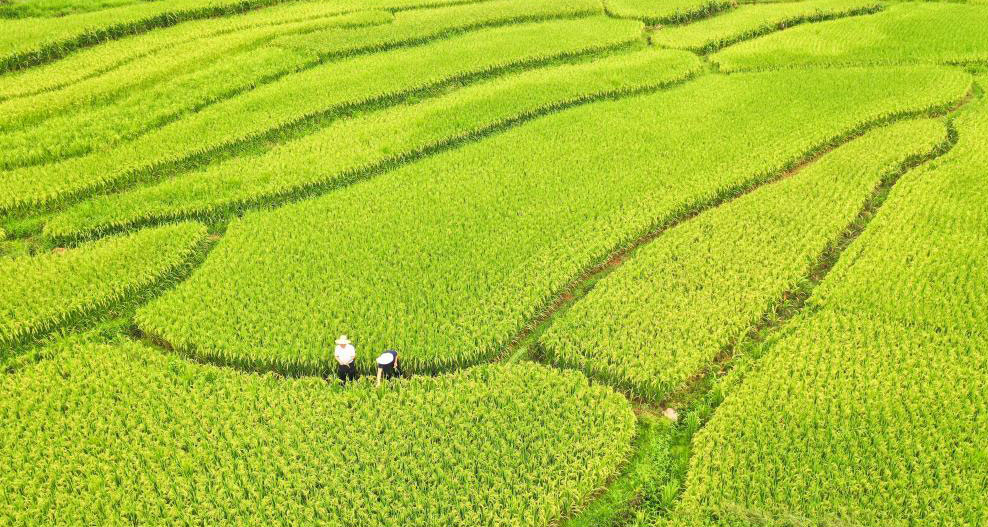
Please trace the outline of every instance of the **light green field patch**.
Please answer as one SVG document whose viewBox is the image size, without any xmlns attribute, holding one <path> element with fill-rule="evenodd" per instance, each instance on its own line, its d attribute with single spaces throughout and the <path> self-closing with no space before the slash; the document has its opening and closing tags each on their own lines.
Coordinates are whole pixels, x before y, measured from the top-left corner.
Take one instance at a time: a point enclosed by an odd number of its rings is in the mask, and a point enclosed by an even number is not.
<svg viewBox="0 0 988 527">
<path fill-rule="evenodd" d="M 278 81 L 262 85 L 240 96 L 210 106 L 185 119 L 174 122 L 114 149 L 50 165 L 27 167 L 0 174 L 0 210 L 47 204 L 124 180 L 136 172 L 255 138 L 276 129 L 282 130 L 314 117 L 376 101 L 382 104 L 417 91 L 462 79 L 477 78 L 511 67 L 533 66 L 551 60 L 631 45 L 641 39 L 641 23 L 596 17 L 582 19 L 523 24 L 478 31 L 420 46 L 345 60 L 282 77 Z"/>
<path fill-rule="evenodd" d="M 947 141 L 947 129 L 938 121 L 922 120 L 902 123 L 876 130 L 829 153 L 791 177 L 762 188 L 674 228 L 634 254 L 631 260 L 599 282 L 586 298 L 580 300 L 550 327 L 540 342 L 550 360 L 573 367 L 654 400 L 662 399 L 712 362 L 720 352 L 747 332 L 787 292 L 796 288 L 828 246 L 836 242 L 883 179 L 895 176 L 905 162 L 930 154 Z"/>
<path fill-rule="evenodd" d="M 638 19 L 648 24 L 684 23 L 689 21 L 706 17 L 718 12 L 726 10 L 736 5 L 735 0 L 603 0 L 605 10 L 610 15 L 622 18 Z"/>
<path fill-rule="evenodd" d="M 202 267 L 188 280 L 137 313 L 141 328 L 194 355 L 243 367 L 307 373 L 330 372 L 332 360 L 328 352 L 337 333 L 347 333 L 370 354 L 357 360 L 362 370 L 371 369 L 371 354 L 390 347 L 402 351 L 404 364 L 413 371 L 446 370 L 491 359 L 574 277 L 608 256 L 613 249 L 702 204 L 768 178 L 858 128 L 891 116 L 950 105 L 968 92 L 971 77 L 941 67 L 708 76 L 669 91 L 571 109 L 321 197 L 235 221 Z"/>
<path fill-rule="evenodd" d="M 904 3 L 892 5 L 874 16 L 850 18 L 806 25 L 738 44 L 712 55 L 712 60 L 728 71 L 802 67 L 807 66 L 865 64 L 883 65 L 921 63 L 932 64 L 982 62 L 988 60 L 988 38 L 984 35 L 988 23 L 988 7 L 950 3 Z"/>
<path fill-rule="evenodd" d="M 147 221 L 173 217 L 208 216 L 233 207 L 248 206 L 317 185 L 344 182 L 360 171 L 389 162 L 399 163 L 418 152 L 428 151 L 493 128 L 568 104 L 609 94 L 620 94 L 682 80 L 703 69 L 699 58 L 684 52 L 648 49 L 630 54 L 610 57 L 584 64 L 558 66 L 503 77 L 413 105 L 396 107 L 334 123 L 322 131 L 280 146 L 260 157 L 238 158 L 165 181 L 160 185 L 94 198 L 71 208 L 46 223 L 45 235 L 56 238 L 86 236 Z"/>
<path fill-rule="evenodd" d="M 206 235 L 205 227 L 195 223 L 180 223 L 139 232 L 131 235 L 111 238 L 84 244 L 76 248 L 32 256 L 0 257 L 0 347 L 12 344 L 94 311 L 152 284 L 187 260 Z"/>
<path fill-rule="evenodd" d="M 807 0 L 805 1 L 742 5 L 728 12 L 687 25 L 661 27 L 650 34 L 650 41 L 660 46 L 692 50 L 705 53 L 745 40 L 803 23 L 876 12 L 881 5 L 873 0 Z"/>
<path fill-rule="evenodd" d="M 812 301 L 815 305 L 866 314 L 871 318 L 941 332 L 975 332 L 988 337 L 988 236 L 988 147 L 988 105 L 979 100 L 976 107 L 956 120 L 958 143 L 951 152 L 924 170 L 909 175 L 894 190 L 882 211 L 840 261 Z M 873 294 L 880 289 L 883 295 Z"/>
<path fill-rule="evenodd" d="M 562 372 L 534 364 L 483 366 L 446 376 L 395 381 L 376 389 L 367 381 L 340 389 L 320 379 L 288 380 L 199 365 L 133 343 L 114 346 L 82 345 L 0 379 L 0 453 L 1 521 L 26 527 L 117 524 L 121 518 L 135 524 L 239 526 L 356 525 L 371 527 L 512 525 L 538 527 L 556 525 L 610 478 L 629 454 L 636 420 L 626 399 L 603 386 L 591 386 L 578 372 Z"/>
</svg>

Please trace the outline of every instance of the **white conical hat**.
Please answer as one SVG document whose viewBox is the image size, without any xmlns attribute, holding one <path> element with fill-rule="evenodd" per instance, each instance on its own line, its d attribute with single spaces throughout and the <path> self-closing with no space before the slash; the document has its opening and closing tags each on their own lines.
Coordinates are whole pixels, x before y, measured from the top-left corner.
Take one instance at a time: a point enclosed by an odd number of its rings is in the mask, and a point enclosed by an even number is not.
<svg viewBox="0 0 988 527">
<path fill-rule="evenodd" d="M 351 341 L 347 338 L 346 334 L 342 335 L 335 341 L 337 345 L 347 345 L 351 344 Z"/>
</svg>

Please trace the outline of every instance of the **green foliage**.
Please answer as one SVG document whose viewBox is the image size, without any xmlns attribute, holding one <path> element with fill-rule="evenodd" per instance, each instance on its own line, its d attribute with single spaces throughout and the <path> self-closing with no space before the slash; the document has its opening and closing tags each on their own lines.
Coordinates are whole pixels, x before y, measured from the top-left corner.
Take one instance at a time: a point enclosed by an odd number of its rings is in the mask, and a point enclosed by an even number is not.
<svg viewBox="0 0 988 527">
<path fill-rule="evenodd" d="M 524 24 L 475 32 L 422 46 L 354 58 L 303 71 L 260 86 L 240 96 L 209 106 L 189 117 L 166 125 L 108 152 L 73 159 L 57 164 L 29 167 L 7 172 L 0 182 L 0 210 L 35 205 L 46 205 L 132 177 L 136 171 L 147 170 L 295 126 L 312 119 L 331 116 L 362 104 L 397 102 L 403 96 L 459 80 L 483 77 L 514 66 L 534 65 L 554 59 L 628 45 L 640 39 L 640 23 L 595 17 L 579 20 Z"/>
<path fill-rule="evenodd" d="M 743 5 L 726 13 L 687 25 L 660 27 L 650 34 L 650 40 L 657 45 L 706 53 L 745 40 L 807 22 L 812 22 L 875 12 L 882 6 L 873 0 L 804 0 L 806 1 Z"/>
<path fill-rule="evenodd" d="M 933 152 L 947 140 L 946 129 L 937 121 L 924 120 L 903 123 L 876 130 L 827 154 L 783 181 L 764 187 L 673 228 L 634 254 L 633 258 L 595 286 L 588 296 L 575 304 L 543 335 L 542 345 L 551 360 L 577 368 L 648 398 L 660 400 L 711 363 L 717 355 L 747 332 L 785 293 L 797 287 L 826 248 L 837 241 L 883 178 L 895 177 L 904 163 Z"/>
<path fill-rule="evenodd" d="M 75 237 L 168 217 L 209 216 L 230 207 L 249 205 L 317 185 L 340 184 L 371 169 L 404 162 L 424 152 L 428 152 L 570 104 L 610 94 L 620 94 L 679 81 L 700 71 L 702 64 L 697 58 L 685 52 L 647 50 L 610 57 L 584 64 L 566 65 L 510 75 L 410 105 L 403 105 L 335 122 L 315 134 L 275 147 L 262 156 L 240 157 L 164 181 L 160 184 L 83 201 L 45 224 L 45 235 L 56 238 Z"/>
<path fill-rule="evenodd" d="M 988 336 L 988 248 L 988 187 L 984 184 L 988 169 L 988 104 L 981 100 L 977 107 L 957 118 L 958 142 L 951 152 L 919 173 L 902 181 L 891 194 L 888 205 L 894 212 L 879 215 L 835 267 L 832 280 L 828 279 L 811 302 L 814 306 L 829 306 L 883 320 L 940 332 L 974 332 Z M 884 295 L 872 294 L 880 282 Z"/>
<path fill-rule="evenodd" d="M 330 372 L 332 339 L 343 331 L 357 342 L 359 367 L 368 370 L 380 349 L 400 349 L 405 367 L 413 371 L 440 371 L 493 358 L 575 276 L 605 259 L 612 251 L 678 216 L 772 177 L 807 155 L 875 122 L 950 104 L 970 89 L 969 76 L 939 68 L 819 71 L 705 77 L 669 91 L 567 110 L 310 201 L 236 220 L 202 267 L 190 279 L 138 312 L 140 327 L 190 354 L 237 366 L 295 373 Z"/>
<path fill-rule="evenodd" d="M 206 233 L 204 226 L 193 223 L 180 223 L 89 243 L 74 249 L 62 250 L 36 256 L 0 257 L 0 347 L 8 346 L 63 324 L 70 320 L 100 309 L 154 283 L 185 261 L 199 245 Z"/>
<path fill-rule="evenodd" d="M 0 18 L 18 18 L 48 16 L 63 16 L 74 13 L 92 11 L 136 3 L 142 0 L 6 0 L 0 4 Z"/>
<path fill-rule="evenodd" d="M 316 525 L 407 526 L 556 525 L 614 473 L 629 454 L 636 421 L 627 400 L 609 389 L 592 385 L 578 372 L 561 372 L 533 364 L 483 366 L 441 377 L 394 381 L 376 389 L 367 379 L 343 389 L 316 379 L 287 380 L 195 364 L 136 344 L 68 346 L 51 358 L 0 379 L 0 463 L 0 523 L 27 526 L 150 524 L 187 525 Z"/>
<path fill-rule="evenodd" d="M 51 162 L 106 149 L 178 119 L 200 109 L 301 70 L 310 69 L 327 60 L 337 60 L 360 53 L 418 43 L 464 31 L 520 21 L 591 14 L 594 6 L 585 0 L 558 0 L 533 6 L 531 0 L 504 0 L 473 5 L 411 11 L 393 16 L 385 11 L 365 11 L 334 17 L 339 8 L 327 4 L 322 11 L 311 9 L 280 14 L 285 23 L 278 23 L 278 17 L 253 17 L 250 24 L 243 20 L 226 21 L 226 25 L 200 23 L 199 27 L 171 35 L 167 40 L 154 33 L 120 49 L 129 50 L 154 47 L 158 50 L 109 72 L 60 89 L 0 103 L 0 112 L 10 133 L 0 135 L 0 168 Z"/>
<path fill-rule="evenodd" d="M 860 313 L 844 314 L 828 310 L 806 319 L 762 360 L 759 368 L 732 393 L 697 437 L 680 515 L 702 518 L 694 524 L 706 526 L 794 525 L 831 526 L 977 526 L 987 519 L 984 499 L 988 465 L 984 461 L 984 446 L 988 440 L 988 359 L 984 353 L 988 339 L 955 333 L 943 334 L 879 321 Z M 736 509 L 756 511 L 769 522 L 754 522 Z M 882 297 L 888 280 L 875 283 L 874 297 Z M 802 517 L 804 522 L 782 520 Z"/>
<path fill-rule="evenodd" d="M 985 62 L 988 58 L 988 40 L 985 36 L 985 28 L 988 24 L 988 6 L 968 5 L 952 3 L 903 3 L 890 6 L 874 16 L 856 17 L 803 26 L 739 44 L 712 55 L 712 60 L 726 71 L 803 67 L 826 65 L 886 65 L 920 63 L 954 63 Z"/>
<path fill-rule="evenodd" d="M 607 13 L 613 16 L 622 18 L 639 19 L 650 25 L 661 24 L 680 24 L 711 16 L 722 11 L 730 9 L 736 5 L 735 0 L 670 0 L 666 1 L 644 0 L 604 0 L 604 7 Z"/>
<path fill-rule="evenodd" d="M 884 527 L 927 526 L 981 526 L 988 521 L 985 497 L 988 474 L 988 335 L 984 321 L 984 236 L 988 229 L 984 206 L 988 104 L 981 103 L 956 121 L 959 141 L 952 151 L 923 170 L 910 172 L 896 186 L 864 233 L 854 241 L 809 301 L 812 308 L 800 317 L 729 395 L 697 438 L 686 491 L 674 525 L 732 526 L 781 525 Z"/>
</svg>

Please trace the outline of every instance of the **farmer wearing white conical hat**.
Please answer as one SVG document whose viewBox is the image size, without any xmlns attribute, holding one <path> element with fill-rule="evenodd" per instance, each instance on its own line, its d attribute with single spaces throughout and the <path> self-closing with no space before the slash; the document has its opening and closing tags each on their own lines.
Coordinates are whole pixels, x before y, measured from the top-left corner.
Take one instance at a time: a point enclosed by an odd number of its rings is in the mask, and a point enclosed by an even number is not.
<svg viewBox="0 0 988 527">
<path fill-rule="evenodd" d="M 356 379 L 355 362 L 355 348 L 345 334 L 341 335 L 336 341 L 336 345 L 334 353 L 335 358 L 338 363 L 337 373 L 340 380 L 345 385 L 347 381 Z"/>
<path fill-rule="evenodd" d="M 389 379 L 396 375 L 396 371 L 398 367 L 398 355 L 396 350 L 387 350 L 377 358 L 377 384 L 379 387 L 382 378 Z"/>
</svg>

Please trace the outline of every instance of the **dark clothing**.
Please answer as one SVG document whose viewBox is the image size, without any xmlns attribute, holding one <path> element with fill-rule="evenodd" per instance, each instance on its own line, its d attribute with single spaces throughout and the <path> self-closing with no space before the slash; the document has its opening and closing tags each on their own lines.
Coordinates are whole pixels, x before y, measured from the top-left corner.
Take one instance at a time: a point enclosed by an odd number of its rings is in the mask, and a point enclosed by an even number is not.
<svg viewBox="0 0 988 527">
<path fill-rule="evenodd" d="M 381 369 L 383 378 L 386 379 L 390 379 L 399 374 L 396 369 L 397 357 L 397 352 L 393 350 L 388 350 L 383 353 L 383 355 L 391 355 L 391 361 L 387 364 L 383 365 L 379 364 L 378 367 Z"/>
<path fill-rule="evenodd" d="M 344 385 L 348 380 L 352 381 L 356 380 L 356 372 L 355 365 L 352 361 L 349 365 L 338 365 L 337 373 L 339 378 Z"/>
</svg>

